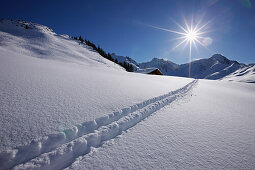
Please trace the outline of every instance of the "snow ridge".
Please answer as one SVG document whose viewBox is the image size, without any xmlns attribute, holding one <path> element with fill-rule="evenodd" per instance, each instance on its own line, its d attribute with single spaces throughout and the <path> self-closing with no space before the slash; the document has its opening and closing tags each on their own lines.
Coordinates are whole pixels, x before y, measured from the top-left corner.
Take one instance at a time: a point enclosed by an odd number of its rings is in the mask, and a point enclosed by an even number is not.
<svg viewBox="0 0 255 170">
<path fill-rule="evenodd" d="M 37 140 L 33 140 L 30 144 L 0 153 L 0 169 L 7 169 L 12 168 L 17 169 L 61 169 L 70 165 L 78 157 L 89 153 L 91 147 L 99 147 L 103 142 L 114 138 L 121 133 L 135 125 L 156 111 L 169 104 L 175 100 L 187 94 L 197 82 L 197 80 L 195 80 L 181 88 L 163 95 L 156 97 L 150 99 L 132 106 L 102 117 L 74 126 L 59 133 L 49 135 Z"/>
</svg>

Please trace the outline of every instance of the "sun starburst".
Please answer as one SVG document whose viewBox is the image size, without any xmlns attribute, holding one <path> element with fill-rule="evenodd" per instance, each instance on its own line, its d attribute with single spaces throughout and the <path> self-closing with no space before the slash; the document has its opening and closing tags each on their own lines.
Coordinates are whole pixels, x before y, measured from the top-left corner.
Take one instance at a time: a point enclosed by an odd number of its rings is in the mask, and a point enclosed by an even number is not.
<svg viewBox="0 0 255 170">
<path fill-rule="evenodd" d="M 150 27 L 152 27 L 161 30 L 181 35 L 173 40 L 180 40 L 180 42 L 172 49 L 174 49 L 184 44 L 184 46 L 185 48 L 188 44 L 189 46 L 189 76 L 190 78 L 191 70 L 191 57 L 192 49 L 193 45 L 198 51 L 197 46 L 197 44 L 201 45 L 206 48 L 207 48 L 205 40 L 208 40 L 208 37 L 206 37 L 202 36 L 210 31 L 205 30 L 210 22 L 211 21 L 206 22 L 205 24 L 201 24 L 201 20 L 194 25 L 193 16 L 189 25 L 185 18 L 184 20 L 185 24 L 185 26 L 183 26 L 174 21 L 174 22 L 181 30 L 182 31 L 177 31 L 159 27 L 150 25 Z"/>
</svg>

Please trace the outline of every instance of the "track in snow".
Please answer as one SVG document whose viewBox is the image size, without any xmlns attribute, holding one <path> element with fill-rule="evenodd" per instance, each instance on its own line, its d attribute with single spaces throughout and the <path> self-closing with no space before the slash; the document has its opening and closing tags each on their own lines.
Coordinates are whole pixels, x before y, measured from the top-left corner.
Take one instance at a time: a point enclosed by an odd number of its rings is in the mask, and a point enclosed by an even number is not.
<svg viewBox="0 0 255 170">
<path fill-rule="evenodd" d="M 74 126 L 59 133 L 49 135 L 37 140 L 32 141 L 31 143 L 25 146 L 20 146 L 14 149 L 0 153 L 0 169 L 7 169 L 11 168 L 18 169 L 61 169 L 66 167 L 73 163 L 77 157 L 84 155 L 90 152 L 90 147 L 97 147 L 101 146 L 103 142 L 114 138 L 120 134 L 138 123 L 156 111 L 169 104 L 175 100 L 186 95 L 199 80 L 195 80 L 181 88 L 163 95 L 145 101 L 105 116 Z"/>
</svg>

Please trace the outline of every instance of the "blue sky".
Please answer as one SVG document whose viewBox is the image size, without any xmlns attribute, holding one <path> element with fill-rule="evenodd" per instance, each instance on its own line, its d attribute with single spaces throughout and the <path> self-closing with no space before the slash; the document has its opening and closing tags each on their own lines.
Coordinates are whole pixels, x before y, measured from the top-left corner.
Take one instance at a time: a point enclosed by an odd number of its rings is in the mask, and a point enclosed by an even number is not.
<svg viewBox="0 0 255 170">
<path fill-rule="evenodd" d="M 175 21 L 184 26 L 184 17 L 189 23 L 193 15 L 194 21 L 195 22 L 202 18 L 202 24 L 211 21 L 204 29 L 210 31 L 202 36 L 209 38 L 211 41 L 206 48 L 198 44 L 198 50 L 192 49 L 192 59 L 208 58 L 215 53 L 221 53 L 230 59 L 239 61 L 245 63 L 255 63 L 255 0 L 156 0 L 77 0 L 73 1 L 69 0 L 21 0 L 1 0 L 0 11 L 0 17 L 10 19 L 18 19 L 35 22 L 48 26 L 58 33 L 73 36 L 77 36 L 81 35 L 87 39 L 99 45 L 108 52 L 113 52 L 119 55 L 128 56 L 140 62 L 144 61 L 148 61 L 155 57 L 167 59 L 180 64 L 188 62 L 189 50 L 183 46 L 173 49 L 180 41 L 172 39 L 179 37 L 176 34 L 156 29 L 149 26 L 151 25 L 173 30 L 182 31 L 173 21 Z"/>
</svg>

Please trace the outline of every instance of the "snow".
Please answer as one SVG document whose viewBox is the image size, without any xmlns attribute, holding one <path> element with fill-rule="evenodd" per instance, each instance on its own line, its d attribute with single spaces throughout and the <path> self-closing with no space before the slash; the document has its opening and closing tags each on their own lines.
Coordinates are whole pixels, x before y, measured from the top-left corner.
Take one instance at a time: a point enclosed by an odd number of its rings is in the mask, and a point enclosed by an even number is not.
<svg viewBox="0 0 255 170">
<path fill-rule="evenodd" d="M 178 89 L 192 81 L 192 79 L 185 79 L 174 77 L 141 75 L 127 72 L 118 65 L 101 57 L 98 53 L 94 52 L 84 44 L 79 45 L 78 42 L 57 34 L 44 26 L 37 24 L 29 23 L 21 21 L 12 21 L 4 20 L 0 22 L 0 61 L 0 113 L 0 125 L 1 129 L 0 134 L 0 167 L 3 167 L 3 162 L 11 166 L 23 162 L 22 159 L 26 159 L 22 153 L 33 152 L 28 157 L 50 151 L 54 148 L 72 139 L 76 134 L 78 126 L 84 127 L 95 120 L 101 121 L 102 117 L 115 113 L 122 112 L 122 109 L 127 108 L 150 99 Z M 24 23 L 28 25 L 34 29 L 26 29 L 20 26 Z M 85 128 L 84 132 L 93 130 L 93 126 L 88 125 L 91 129 Z M 10 162 L 6 163 L 7 158 Z"/>
<path fill-rule="evenodd" d="M 253 169 L 255 160 L 255 138 L 254 134 L 255 124 L 254 106 L 255 96 L 255 88 L 253 84 L 239 83 L 224 81 L 196 80 L 187 78 L 139 74 L 126 72 L 122 67 L 102 57 L 87 46 L 71 39 L 66 35 L 58 35 L 49 28 L 38 24 L 21 21 L 0 20 L 0 27 L 0 138 L 0 169 L 113 169 Z M 252 65 L 249 69 L 243 70 L 237 73 L 251 75 L 254 70 Z M 219 57 L 212 67 L 217 66 L 218 60 L 225 62 L 224 58 Z M 25 29 L 27 24 L 29 29 Z"/>
<path fill-rule="evenodd" d="M 66 169 L 164 169 L 254 169 L 255 165 L 255 137 L 254 133 L 255 125 L 254 103 L 255 99 L 255 85 L 239 83 L 203 80 L 199 80 L 198 84 L 193 88 L 192 93 L 181 99 L 176 101 L 156 112 L 146 120 L 141 122 L 118 137 L 105 143 L 99 148 L 95 148 L 88 154 L 79 158 L 70 166 Z"/>
<path fill-rule="evenodd" d="M 135 72 L 137 73 L 148 74 L 156 70 L 158 68 L 147 68 L 145 69 L 139 69 Z"/>
<path fill-rule="evenodd" d="M 230 74 L 227 76 L 223 78 L 222 79 L 222 80 L 227 81 L 245 82 L 248 83 L 255 83 L 255 65 L 253 64 L 251 64 L 247 66 L 244 66 L 241 68 L 237 70 L 231 74 Z"/>
<path fill-rule="evenodd" d="M 81 136 L 81 137 L 77 136 L 77 138 L 70 142 L 65 144 L 58 148 L 52 151 L 43 154 L 23 164 L 14 167 L 14 169 L 29 169 L 33 168 L 50 169 L 60 169 L 64 168 L 74 161 L 74 159 L 81 155 L 85 155 L 86 153 L 90 152 L 91 147 L 99 147 L 103 142 L 114 138 L 143 120 L 144 119 L 149 116 L 157 110 L 158 110 L 172 102 L 178 98 L 184 95 L 195 85 L 197 81 L 194 81 L 183 87 L 177 90 L 161 96 L 151 99 L 127 109 L 122 110 L 122 112 L 116 116 L 111 116 L 113 117 L 112 121 L 108 121 L 104 126 L 94 121 L 95 128 L 92 132 Z M 27 153 L 21 152 L 22 158 L 29 156 L 30 159 L 31 152 Z M 12 160 L 16 163 L 20 160 L 15 158 L 20 155 L 16 154 L 17 156 Z M 76 147 L 81 148 L 83 146 L 84 146 L 82 150 L 75 150 Z M 61 163 L 64 158 L 65 164 Z M 74 142 L 79 143 L 75 146 Z M 82 140 L 82 142 L 76 142 L 78 139 L 78 141 Z M 71 149 L 69 148 L 71 144 Z M 69 156 L 71 151 L 71 156 Z M 38 155 L 33 155 L 34 157 Z M 61 154 L 57 153 L 61 152 Z"/>
<path fill-rule="evenodd" d="M 125 64 L 123 63 L 125 62 L 133 66 L 134 70 L 138 70 L 139 69 L 138 64 L 137 62 L 129 57 L 119 56 L 114 53 L 111 54 L 111 55 L 115 61 L 115 59 L 117 59 L 119 63 Z"/>
<path fill-rule="evenodd" d="M 191 76 L 192 78 L 203 79 L 214 79 L 212 80 L 220 79 L 230 74 L 239 69 L 242 65 L 235 61 L 232 61 L 220 54 L 216 54 L 211 57 L 212 58 L 206 59 L 202 59 L 196 60 L 191 62 Z M 167 60 L 154 58 L 150 62 L 140 63 L 139 65 L 141 69 L 152 67 L 158 68 L 164 75 L 187 77 L 189 76 L 189 63 L 178 65 L 172 62 Z"/>
<path fill-rule="evenodd" d="M 177 69 L 178 67 L 178 65 L 172 62 L 167 60 L 168 59 L 163 59 L 153 58 L 150 62 L 146 62 L 142 63 L 139 64 L 140 69 L 154 68 L 158 68 L 164 75 L 169 75 L 169 73 Z"/>
</svg>

